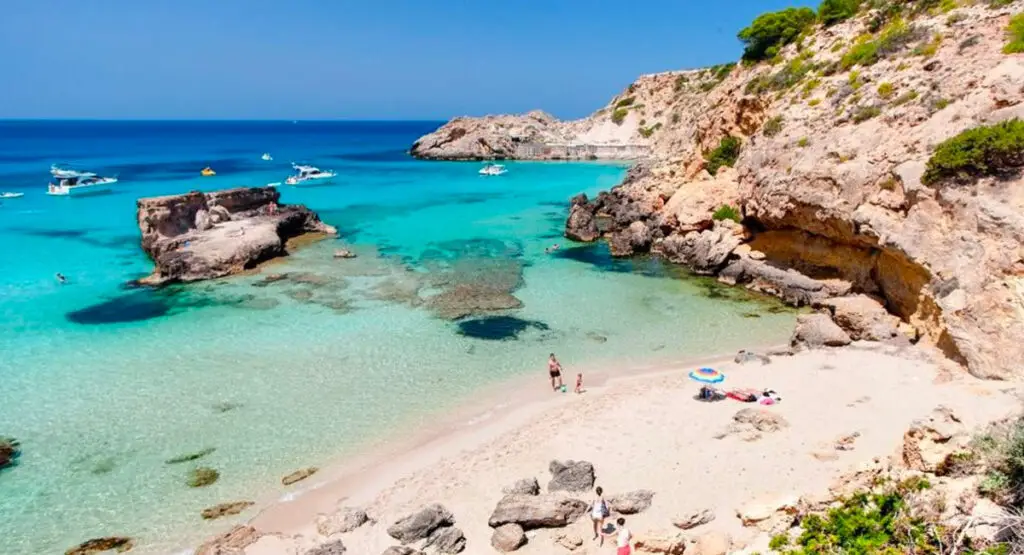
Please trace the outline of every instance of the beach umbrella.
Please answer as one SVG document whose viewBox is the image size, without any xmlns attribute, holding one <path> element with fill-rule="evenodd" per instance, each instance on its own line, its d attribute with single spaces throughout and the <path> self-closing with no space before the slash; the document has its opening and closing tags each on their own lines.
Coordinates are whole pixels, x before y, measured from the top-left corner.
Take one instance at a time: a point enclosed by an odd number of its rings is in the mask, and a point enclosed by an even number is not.
<svg viewBox="0 0 1024 555">
<path fill-rule="evenodd" d="M 689 373 L 689 377 L 694 380 L 705 383 L 717 383 L 722 381 L 725 379 L 725 375 L 715 369 L 706 367 L 702 367 Z"/>
</svg>

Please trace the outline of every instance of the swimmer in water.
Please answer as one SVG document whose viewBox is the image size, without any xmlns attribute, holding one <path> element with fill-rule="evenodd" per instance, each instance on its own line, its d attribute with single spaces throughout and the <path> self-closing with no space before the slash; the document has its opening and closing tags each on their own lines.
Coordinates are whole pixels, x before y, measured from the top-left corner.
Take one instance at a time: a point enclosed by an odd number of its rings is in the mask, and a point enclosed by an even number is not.
<svg viewBox="0 0 1024 555">
<path fill-rule="evenodd" d="M 551 253 L 558 250 L 560 248 L 560 244 L 555 244 L 545 249 L 545 253 Z"/>
<path fill-rule="evenodd" d="M 56 278 L 61 285 L 68 283 L 66 278 L 63 274 L 58 272 L 57 274 L 56 272 Z"/>
</svg>

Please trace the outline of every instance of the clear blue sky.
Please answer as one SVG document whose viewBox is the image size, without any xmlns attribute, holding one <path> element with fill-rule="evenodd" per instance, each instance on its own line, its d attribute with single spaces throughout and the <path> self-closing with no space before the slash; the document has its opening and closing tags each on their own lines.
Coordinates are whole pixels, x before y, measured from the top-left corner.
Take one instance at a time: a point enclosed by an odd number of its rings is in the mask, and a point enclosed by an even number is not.
<svg viewBox="0 0 1024 555">
<path fill-rule="evenodd" d="M 742 50 L 735 33 L 762 12 L 813 2 L 797 0 L 636 0 L 632 1 L 576 0 L 276 0 L 9 0 L 3 3 L 0 24 L 0 118 L 306 119 L 446 119 L 454 115 L 525 111 L 540 107 L 561 117 L 579 117 L 595 110 L 642 73 L 701 66 L 736 60 Z"/>
</svg>

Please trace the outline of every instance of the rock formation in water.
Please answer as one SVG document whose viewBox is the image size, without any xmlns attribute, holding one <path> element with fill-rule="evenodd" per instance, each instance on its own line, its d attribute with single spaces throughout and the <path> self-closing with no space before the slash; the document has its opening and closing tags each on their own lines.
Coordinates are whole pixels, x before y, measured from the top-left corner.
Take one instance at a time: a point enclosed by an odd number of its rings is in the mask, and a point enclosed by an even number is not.
<svg viewBox="0 0 1024 555">
<path fill-rule="evenodd" d="M 853 338 L 876 339 L 891 337 L 934 345 L 978 377 L 1007 378 L 1019 375 L 1024 351 L 1024 180 L 1019 149 L 1002 157 L 1003 170 L 992 176 L 976 170 L 945 180 L 924 177 L 938 145 L 966 130 L 1024 117 L 1024 53 L 1004 53 L 1010 16 L 1024 11 L 1021 0 L 1000 7 L 984 1 L 942 10 L 923 0 L 892 1 L 890 10 L 863 8 L 853 17 L 828 27 L 816 24 L 798 40 L 783 46 L 774 61 L 643 76 L 607 107 L 583 121 L 611 120 L 618 103 L 629 112 L 622 126 L 641 125 L 651 154 L 631 170 L 622 184 L 593 198 L 573 198 L 565 232 L 570 239 L 589 242 L 604 237 L 615 257 L 650 251 L 727 282 L 774 294 L 792 303 L 819 307 Z M 502 128 L 462 117 L 437 132 L 465 129 L 464 141 L 479 128 L 500 136 Z M 419 155 L 431 156 L 438 150 L 421 148 Z M 899 319 L 886 319 L 883 310 Z"/>
<path fill-rule="evenodd" d="M 279 205 L 279 192 L 271 187 L 255 188 L 237 188 L 209 193 L 195 192 L 178 195 L 139 199 L 137 203 L 137 217 L 142 236 L 142 247 L 155 263 L 154 273 L 140 283 L 156 285 L 174 282 L 188 282 L 222 277 L 250 269 L 267 260 L 286 255 L 286 241 L 308 233 L 335 234 L 334 228 L 321 222 L 315 213 L 300 205 Z"/>
</svg>

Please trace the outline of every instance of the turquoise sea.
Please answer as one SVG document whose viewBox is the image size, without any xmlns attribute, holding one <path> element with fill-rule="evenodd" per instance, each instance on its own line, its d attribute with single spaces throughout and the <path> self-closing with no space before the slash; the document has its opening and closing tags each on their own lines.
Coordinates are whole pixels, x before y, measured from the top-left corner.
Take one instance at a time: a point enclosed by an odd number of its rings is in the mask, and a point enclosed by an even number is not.
<svg viewBox="0 0 1024 555">
<path fill-rule="evenodd" d="M 794 316 L 768 299 L 755 298 L 651 260 L 612 261 L 602 245 L 573 245 L 560 236 L 570 196 L 610 188 L 624 176 L 626 165 L 590 163 L 509 163 L 507 176 L 480 178 L 475 163 L 434 163 L 411 160 L 403 151 L 437 122 L 0 122 L 0 190 L 26 193 L 0 206 L 0 434 L 19 438 L 24 452 L 15 466 L 0 471 L 0 553 L 53 555 L 94 536 L 123 535 L 138 538 L 137 553 L 176 553 L 233 522 L 203 522 L 198 513 L 212 504 L 284 493 L 280 477 L 300 467 L 326 464 L 397 432 L 412 430 L 495 381 L 536 373 L 538 389 L 546 387 L 546 354 L 556 351 L 570 373 L 598 364 L 627 371 L 639 364 L 712 354 L 785 340 Z M 294 160 L 337 171 L 340 177 L 325 187 L 281 188 L 283 202 L 306 204 L 341 231 L 339 239 L 314 244 L 254 275 L 159 290 L 129 288 L 125 283 L 147 274 L 152 266 L 139 247 L 134 201 L 141 197 L 284 181 Z M 482 281 L 513 292 L 524 305 L 491 318 L 443 319 L 425 299 L 458 285 Z M 120 177 L 113 194 L 84 198 L 49 197 L 44 194 L 52 162 Z M 217 483 L 197 490 L 186 486 L 188 471 L 202 463 L 221 472 Z M 198 461 L 167 465 L 167 459 L 209 448 L 216 449 Z M 339 247 L 353 248 L 359 258 L 335 261 L 331 254 Z M 289 279 L 267 285 L 267 273 L 288 273 Z M 219 172 L 215 178 L 198 176 L 207 164 Z M 55 281 L 56 271 L 68 277 L 66 286 Z M 563 248 L 550 255 L 545 249 L 556 242 Z"/>
</svg>

